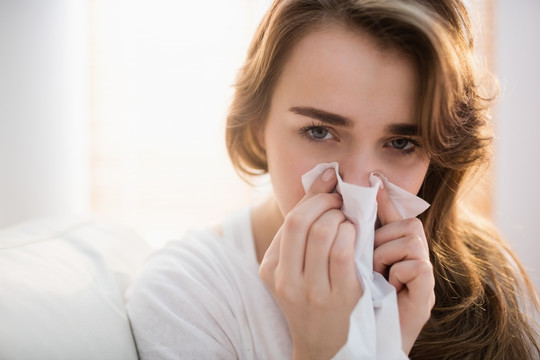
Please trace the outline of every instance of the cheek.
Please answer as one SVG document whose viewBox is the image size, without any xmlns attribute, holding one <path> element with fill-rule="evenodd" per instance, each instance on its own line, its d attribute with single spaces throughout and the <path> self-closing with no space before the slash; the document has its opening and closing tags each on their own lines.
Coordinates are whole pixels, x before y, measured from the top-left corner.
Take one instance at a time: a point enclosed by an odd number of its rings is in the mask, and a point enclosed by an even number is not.
<svg viewBox="0 0 540 360">
<path fill-rule="evenodd" d="M 300 141 L 295 138 L 295 134 L 291 135 L 282 131 L 275 131 L 274 127 L 268 126 L 265 133 L 266 152 L 268 168 L 272 183 L 274 196 L 281 211 L 282 215 L 286 215 L 302 198 L 305 194 L 301 180 L 302 176 L 320 162 L 313 154 L 306 153 L 305 149 Z"/>
<path fill-rule="evenodd" d="M 429 161 L 425 160 L 418 163 L 408 169 L 392 175 L 387 177 L 389 180 L 398 186 L 413 194 L 417 195 L 424 181 L 429 165 Z"/>
<path fill-rule="evenodd" d="M 301 181 L 301 176 L 305 173 L 300 166 L 295 166 L 295 161 L 289 157 L 280 160 L 276 157 L 272 163 L 269 156 L 269 171 L 272 183 L 274 196 L 281 211 L 284 216 L 298 203 L 305 193 Z"/>
<path fill-rule="evenodd" d="M 274 196 L 281 211 L 282 215 L 286 215 L 298 202 L 304 196 L 304 192 L 301 180 L 302 175 L 311 168 L 306 169 L 305 159 L 291 148 L 291 146 L 283 143 L 279 145 L 272 143 L 273 146 L 267 146 L 267 155 L 268 169 L 272 184 Z"/>
</svg>

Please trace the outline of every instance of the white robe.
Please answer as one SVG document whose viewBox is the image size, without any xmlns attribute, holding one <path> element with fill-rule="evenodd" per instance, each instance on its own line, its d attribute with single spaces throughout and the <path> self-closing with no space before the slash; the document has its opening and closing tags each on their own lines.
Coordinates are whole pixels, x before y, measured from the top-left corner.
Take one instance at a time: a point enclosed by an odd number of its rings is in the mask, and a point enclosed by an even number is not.
<svg viewBox="0 0 540 360">
<path fill-rule="evenodd" d="M 211 230 L 190 232 L 183 239 L 171 242 L 152 256 L 129 290 L 127 308 L 141 359 L 290 359 L 292 354 L 292 344 L 287 322 L 277 304 L 259 276 L 250 218 L 250 209 L 244 209 L 228 217 L 224 223 L 222 238 Z"/>
</svg>

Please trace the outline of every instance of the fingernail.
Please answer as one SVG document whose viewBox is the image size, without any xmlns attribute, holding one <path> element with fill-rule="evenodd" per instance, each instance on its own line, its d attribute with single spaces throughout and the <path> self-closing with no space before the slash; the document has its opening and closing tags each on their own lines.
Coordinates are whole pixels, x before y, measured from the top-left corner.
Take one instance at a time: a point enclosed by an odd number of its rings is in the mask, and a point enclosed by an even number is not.
<svg viewBox="0 0 540 360">
<path fill-rule="evenodd" d="M 322 176 L 322 180 L 326 182 L 328 182 L 334 179 L 335 175 L 335 170 L 332 168 L 328 168 L 330 169 L 325 170 Z"/>
</svg>

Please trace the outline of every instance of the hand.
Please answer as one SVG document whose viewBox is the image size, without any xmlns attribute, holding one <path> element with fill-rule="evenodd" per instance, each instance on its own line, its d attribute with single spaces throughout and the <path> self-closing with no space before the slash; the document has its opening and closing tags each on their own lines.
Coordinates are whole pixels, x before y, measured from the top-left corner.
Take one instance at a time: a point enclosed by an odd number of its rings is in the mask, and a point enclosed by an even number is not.
<svg viewBox="0 0 540 360">
<path fill-rule="evenodd" d="M 347 341 L 350 316 L 362 293 L 355 271 L 354 256 L 355 228 L 344 216 L 340 209 L 343 203 L 340 194 L 330 192 L 335 188 L 337 182 L 334 169 L 329 169 L 318 178 L 304 197 L 285 217 L 284 222 L 264 256 L 259 272 L 262 279 L 272 293 L 288 321 L 294 347 L 293 359 L 331 359 Z"/>
<path fill-rule="evenodd" d="M 386 189 L 381 187 L 377 196 L 378 206 L 378 215 L 381 227 L 375 231 L 375 244 L 373 264 L 374 270 L 384 275 L 392 285 L 396 288 L 402 338 L 402 346 L 405 353 L 409 353 L 422 328 L 429 319 L 432 308 L 435 302 L 434 286 L 435 282 L 432 265 L 429 259 L 429 249 L 421 221 L 415 218 L 403 220 L 389 196 Z"/>
</svg>

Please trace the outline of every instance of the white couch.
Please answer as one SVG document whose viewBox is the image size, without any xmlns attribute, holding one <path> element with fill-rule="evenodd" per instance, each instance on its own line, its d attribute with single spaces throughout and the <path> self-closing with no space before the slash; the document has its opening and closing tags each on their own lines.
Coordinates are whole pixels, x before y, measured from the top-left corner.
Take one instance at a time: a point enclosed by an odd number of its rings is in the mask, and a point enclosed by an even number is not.
<svg viewBox="0 0 540 360">
<path fill-rule="evenodd" d="M 63 219 L 56 218 L 32 221 L 0 230 L 0 359 L 68 359 L 73 360 L 96 359 L 137 359 L 137 352 L 124 304 L 124 296 L 129 280 L 139 269 L 151 250 L 144 240 L 132 232 L 101 220 Z"/>
</svg>

